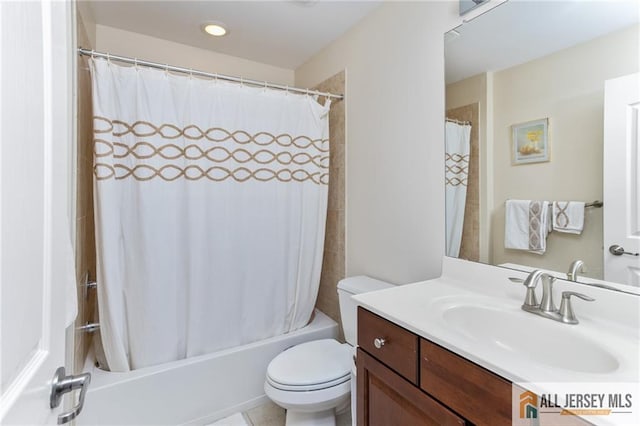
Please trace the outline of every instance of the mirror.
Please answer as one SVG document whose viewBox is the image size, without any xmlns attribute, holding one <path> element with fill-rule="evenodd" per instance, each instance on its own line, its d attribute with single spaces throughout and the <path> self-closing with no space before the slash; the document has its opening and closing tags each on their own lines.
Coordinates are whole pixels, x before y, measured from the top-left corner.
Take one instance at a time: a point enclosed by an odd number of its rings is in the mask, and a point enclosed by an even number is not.
<svg viewBox="0 0 640 426">
<path fill-rule="evenodd" d="M 446 112 L 446 179 L 447 255 L 517 269 L 538 268 L 557 271 L 557 276 L 564 279 L 572 261 L 579 259 L 585 263 L 585 272 L 579 274 L 578 281 L 605 280 L 605 258 L 603 214 L 608 205 L 583 208 L 583 226 L 579 233 L 551 231 L 546 238 L 536 223 L 528 237 L 542 234 L 542 241 L 537 241 L 537 253 L 532 252 L 531 241 L 524 241 L 525 249 L 504 248 L 519 244 L 522 238 L 521 203 L 512 202 L 507 213 L 507 200 L 572 201 L 591 203 L 603 200 L 604 81 L 639 72 L 639 5 L 637 1 L 549 2 L 510 0 L 445 34 Z M 571 213 L 572 224 L 579 224 L 581 214 L 578 209 Z M 505 239 L 505 221 L 508 214 L 509 220 L 508 243 Z M 549 208 L 548 220 L 553 221 L 553 214 Z M 559 203 L 557 213 L 566 205 Z"/>
<path fill-rule="evenodd" d="M 467 13 L 479 6 L 488 0 L 459 0 L 459 14 L 462 15 Z"/>
</svg>

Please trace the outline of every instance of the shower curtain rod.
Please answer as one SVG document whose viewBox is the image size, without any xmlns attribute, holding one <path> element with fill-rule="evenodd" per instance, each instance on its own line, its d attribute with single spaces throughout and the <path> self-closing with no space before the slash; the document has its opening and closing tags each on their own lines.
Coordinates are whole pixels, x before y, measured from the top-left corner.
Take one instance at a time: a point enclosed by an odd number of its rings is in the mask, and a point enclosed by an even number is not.
<svg viewBox="0 0 640 426">
<path fill-rule="evenodd" d="M 471 125 L 471 122 L 467 121 L 462 121 L 455 119 L 449 118 L 445 118 L 446 123 L 447 122 L 450 122 L 455 123 L 461 125 Z"/>
<path fill-rule="evenodd" d="M 299 88 L 273 83 L 220 74 L 194 70 L 187 68 L 158 63 L 106 53 L 98 52 L 80 47 L 78 50 L 79 55 L 103 58 L 129 64 L 142 66 L 180 73 L 241 83 L 260 87 L 264 87 L 311 95 L 317 95 L 340 100 L 344 99 L 344 95 Z"/>
</svg>

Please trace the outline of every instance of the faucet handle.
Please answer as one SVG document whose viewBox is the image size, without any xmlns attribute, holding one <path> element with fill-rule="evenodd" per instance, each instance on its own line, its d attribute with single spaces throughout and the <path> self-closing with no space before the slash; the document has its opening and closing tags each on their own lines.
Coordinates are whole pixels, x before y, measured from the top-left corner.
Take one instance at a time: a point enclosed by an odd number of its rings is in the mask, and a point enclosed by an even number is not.
<svg viewBox="0 0 640 426">
<path fill-rule="evenodd" d="M 508 279 L 512 282 L 522 284 L 527 288 L 526 292 L 525 301 L 523 306 L 530 308 L 536 308 L 539 304 L 535 292 L 535 288 L 536 282 L 528 279 L 524 279 L 515 277 L 509 277 Z"/>
<path fill-rule="evenodd" d="M 595 299 L 591 297 L 584 294 L 572 291 L 565 291 L 563 292 L 562 293 L 562 298 L 564 299 L 568 299 L 572 296 L 575 296 L 586 301 L 595 301 Z"/>
<path fill-rule="evenodd" d="M 572 306 L 571 301 L 571 296 L 575 296 L 583 300 L 588 301 L 595 301 L 595 299 L 591 297 L 581 293 L 570 291 L 563 291 L 562 294 L 562 299 L 560 307 L 559 312 L 561 316 L 561 321 L 568 324 L 577 324 L 579 322 L 575 316 Z"/>
</svg>

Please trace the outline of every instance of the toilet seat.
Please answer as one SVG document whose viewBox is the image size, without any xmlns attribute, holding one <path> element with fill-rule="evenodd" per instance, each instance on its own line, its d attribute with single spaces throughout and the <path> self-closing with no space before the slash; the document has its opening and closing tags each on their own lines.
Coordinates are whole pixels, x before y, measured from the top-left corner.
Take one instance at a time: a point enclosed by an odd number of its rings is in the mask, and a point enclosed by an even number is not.
<svg viewBox="0 0 640 426">
<path fill-rule="evenodd" d="M 292 385 L 288 384 L 280 383 L 267 376 L 267 382 L 276 389 L 288 391 L 311 391 L 320 390 L 328 388 L 333 387 L 346 382 L 350 380 L 350 374 L 346 375 L 346 376 L 330 381 L 322 383 L 309 385 Z"/>
<path fill-rule="evenodd" d="M 350 380 L 352 363 L 351 358 L 352 349 L 350 345 L 340 343 L 333 339 L 322 339 L 301 344 L 293 347 L 281 353 L 272 360 L 267 369 L 267 382 L 274 388 L 286 391 L 314 391 L 337 386 Z"/>
</svg>

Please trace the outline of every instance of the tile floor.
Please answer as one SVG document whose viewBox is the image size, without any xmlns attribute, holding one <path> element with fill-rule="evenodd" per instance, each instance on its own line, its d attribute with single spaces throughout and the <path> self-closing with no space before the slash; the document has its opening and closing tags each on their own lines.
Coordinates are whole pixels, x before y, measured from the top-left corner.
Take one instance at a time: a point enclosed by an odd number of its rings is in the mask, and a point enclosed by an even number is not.
<svg viewBox="0 0 640 426">
<path fill-rule="evenodd" d="M 237 414 L 214 423 L 209 426 L 242 426 L 247 425 L 252 426 L 285 426 L 285 410 L 271 402 L 265 404 L 244 412 L 240 416 Z M 337 416 L 336 421 L 336 426 L 351 426 L 351 413 L 348 411 Z M 243 425 L 242 420 L 246 423 Z"/>
</svg>

